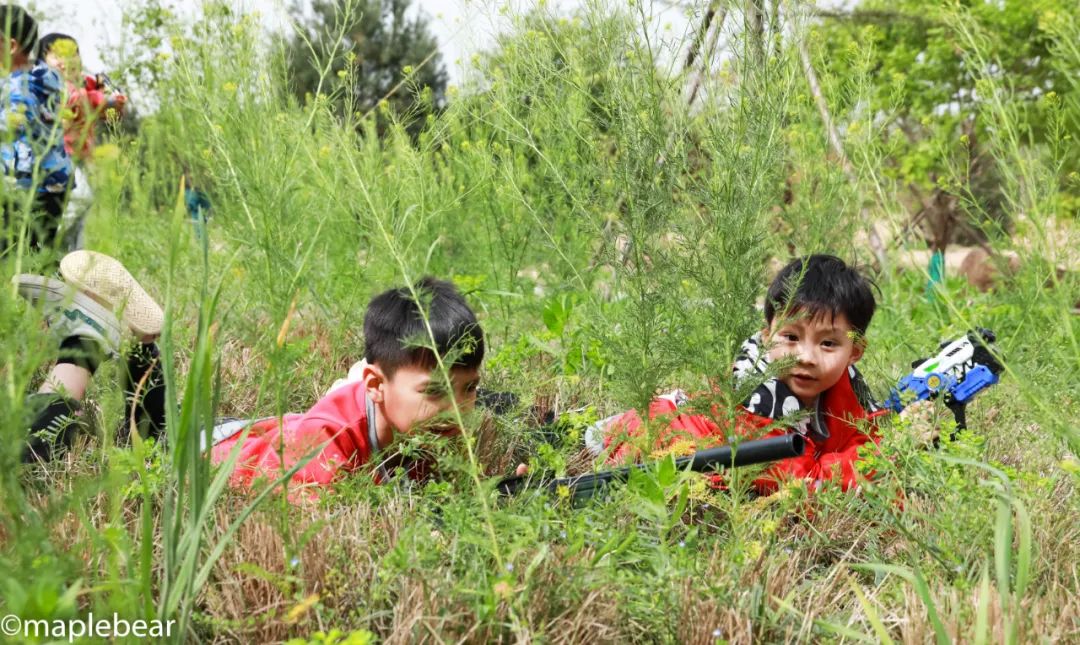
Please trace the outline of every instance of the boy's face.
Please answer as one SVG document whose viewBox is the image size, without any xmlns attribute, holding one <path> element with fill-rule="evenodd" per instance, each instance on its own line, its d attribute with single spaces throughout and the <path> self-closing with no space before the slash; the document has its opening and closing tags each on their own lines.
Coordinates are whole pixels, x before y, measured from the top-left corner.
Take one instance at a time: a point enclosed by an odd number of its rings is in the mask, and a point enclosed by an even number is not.
<svg viewBox="0 0 1080 645">
<path fill-rule="evenodd" d="M 471 410 L 475 404 L 479 382 L 479 373 L 478 369 L 452 368 L 449 373 L 453 392 L 447 392 L 445 381 L 437 371 L 418 366 L 407 365 L 398 368 L 389 379 L 381 376 L 382 372 L 376 365 L 373 371 L 381 377 L 368 382 L 368 389 L 374 402 L 381 405 L 383 414 L 391 426 L 397 431 L 406 432 L 422 429 L 445 437 L 460 434 L 461 430 L 444 414 L 452 409 L 455 403 L 463 411 Z"/>
<path fill-rule="evenodd" d="M 54 42 L 50 50 L 45 56 L 45 61 L 47 65 L 57 70 L 64 79 L 70 81 L 76 80 L 82 69 L 81 59 L 77 47 L 73 41 L 67 40 L 59 40 Z"/>
<path fill-rule="evenodd" d="M 766 340 L 774 344 L 767 355 L 773 361 L 794 355 L 796 362 L 781 378 L 805 407 L 814 407 L 818 395 L 835 385 L 849 367 L 860 359 L 864 350 L 864 342 L 856 339 L 856 333 L 845 315 L 809 317 L 797 311 L 793 316 L 785 320 L 776 319 L 765 331 Z"/>
</svg>

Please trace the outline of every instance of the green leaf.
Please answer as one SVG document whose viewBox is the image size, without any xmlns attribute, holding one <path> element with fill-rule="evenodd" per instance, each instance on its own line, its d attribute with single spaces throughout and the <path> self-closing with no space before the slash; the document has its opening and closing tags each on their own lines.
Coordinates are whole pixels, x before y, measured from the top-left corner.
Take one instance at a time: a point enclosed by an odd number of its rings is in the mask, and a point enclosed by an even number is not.
<svg viewBox="0 0 1080 645">
<path fill-rule="evenodd" d="M 1008 602 L 1009 591 L 1011 587 L 1010 578 L 1013 532 L 1011 505 L 1006 501 L 999 498 L 995 527 L 994 554 L 996 575 L 999 593 L 1002 599 L 1003 609 Z"/>
<path fill-rule="evenodd" d="M 941 620 L 935 604 L 930 594 L 928 586 L 919 568 L 910 569 L 896 565 L 876 563 L 851 565 L 851 568 L 858 570 L 865 570 L 896 575 L 902 578 L 911 584 L 927 609 L 928 615 L 935 632 L 935 638 L 938 645 L 945 645 L 952 642 Z"/>
<path fill-rule="evenodd" d="M 989 617 L 989 610 L 991 601 L 990 576 L 988 563 L 984 562 L 981 575 L 976 616 L 974 639 L 975 645 L 985 645 L 987 641 Z"/>
<path fill-rule="evenodd" d="M 1018 605 L 1024 595 L 1030 581 L 1031 563 L 1033 546 L 1031 520 L 1025 505 L 1020 500 L 1014 499 L 1013 503 L 1016 513 L 1016 518 L 1019 530 L 1014 595 Z"/>
<path fill-rule="evenodd" d="M 676 480 L 678 474 L 673 457 L 669 455 L 659 461 L 657 468 L 657 480 L 660 486 L 665 488 L 671 486 Z"/>
<path fill-rule="evenodd" d="M 568 322 L 573 307 L 572 302 L 567 294 L 563 293 L 557 298 L 551 300 L 546 304 L 542 313 L 542 319 L 547 329 L 557 336 L 562 336 L 564 330 Z"/>
<path fill-rule="evenodd" d="M 848 583 L 872 626 L 878 638 L 879 642 L 891 645 L 893 642 L 889 635 L 887 630 L 876 611 L 859 587 L 854 578 L 848 575 Z"/>
</svg>

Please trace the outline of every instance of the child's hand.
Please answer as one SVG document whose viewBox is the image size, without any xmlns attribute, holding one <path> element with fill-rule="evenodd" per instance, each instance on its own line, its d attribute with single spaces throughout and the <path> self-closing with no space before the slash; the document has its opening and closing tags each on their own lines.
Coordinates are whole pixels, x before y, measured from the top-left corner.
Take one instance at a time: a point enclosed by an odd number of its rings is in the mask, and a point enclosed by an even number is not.
<svg viewBox="0 0 1080 645">
<path fill-rule="evenodd" d="M 913 403 L 900 412 L 900 418 L 906 420 L 909 431 L 919 444 L 930 445 L 937 441 L 940 434 L 940 423 L 937 417 L 937 411 L 932 401 L 924 400 Z"/>
<path fill-rule="evenodd" d="M 526 463 L 521 463 L 517 465 L 515 471 L 515 475 L 520 476 L 525 476 L 528 472 L 528 467 Z"/>
</svg>

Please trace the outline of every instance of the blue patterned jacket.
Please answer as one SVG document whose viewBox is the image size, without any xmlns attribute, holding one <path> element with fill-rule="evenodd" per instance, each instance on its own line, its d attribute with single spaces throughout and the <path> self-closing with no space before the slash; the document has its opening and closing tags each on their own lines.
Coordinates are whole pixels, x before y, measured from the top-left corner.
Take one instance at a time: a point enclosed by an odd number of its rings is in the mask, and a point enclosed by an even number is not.
<svg viewBox="0 0 1080 645">
<path fill-rule="evenodd" d="M 60 111 L 64 104 L 63 99 L 64 85 L 58 73 L 43 63 L 32 68 L 15 70 L 0 85 L 0 157 L 4 176 L 14 179 L 18 188 L 45 193 L 64 193 L 74 186 L 71 160 L 65 149 Z"/>
</svg>

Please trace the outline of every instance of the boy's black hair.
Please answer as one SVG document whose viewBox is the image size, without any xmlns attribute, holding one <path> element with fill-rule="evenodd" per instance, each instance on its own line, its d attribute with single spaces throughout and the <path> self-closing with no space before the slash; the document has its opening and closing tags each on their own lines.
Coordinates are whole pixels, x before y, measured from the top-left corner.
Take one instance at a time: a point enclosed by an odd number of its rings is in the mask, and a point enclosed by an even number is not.
<svg viewBox="0 0 1080 645">
<path fill-rule="evenodd" d="M 5 40 L 9 38 L 15 39 L 26 55 L 32 58 L 34 50 L 38 42 L 38 26 L 33 17 L 22 6 L 10 4 L 1 4 L 0 9 L 0 29 L 3 29 Z"/>
<path fill-rule="evenodd" d="M 38 42 L 38 59 L 43 61 L 45 57 L 51 50 L 54 44 L 59 41 L 68 40 L 75 44 L 76 52 L 79 51 L 77 41 L 72 36 L 65 34 L 56 32 L 52 32 L 40 38 Z"/>
<path fill-rule="evenodd" d="M 777 313 L 784 315 L 801 312 L 815 318 L 824 315 L 835 316 L 842 313 L 860 335 L 864 335 L 872 319 L 876 305 L 871 281 L 853 266 L 849 266 L 841 259 L 832 255 L 816 254 L 793 260 L 782 268 L 768 289 L 765 301 L 764 311 L 767 324 L 771 326 Z"/>
<path fill-rule="evenodd" d="M 438 365 L 431 346 L 432 339 L 439 357 L 452 362 L 452 367 L 478 368 L 482 362 L 485 350 L 483 334 L 474 313 L 452 283 L 425 276 L 413 286 L 419 298 L 415 298 L 408 287 L 393 288 L 380 294 L 371 300 L 364 318 L 365 359 L 370 364 L 377 364 L 389 379 L 398 368 L 408 365 L 415 365 L 430 369 Z M 431 329 L 430 337 L 424 322 L 425 313 Z"/>
</svg>

